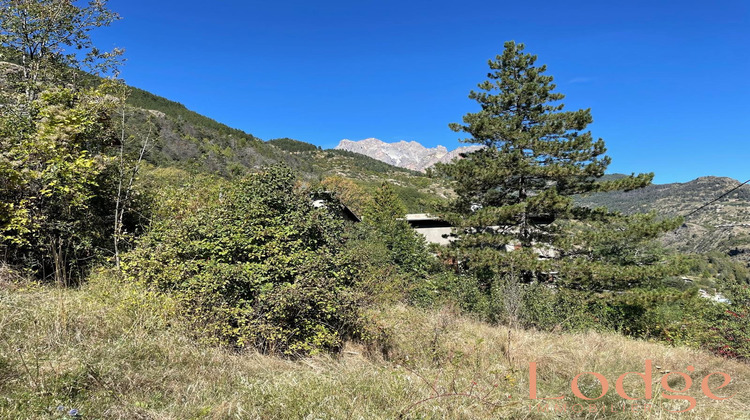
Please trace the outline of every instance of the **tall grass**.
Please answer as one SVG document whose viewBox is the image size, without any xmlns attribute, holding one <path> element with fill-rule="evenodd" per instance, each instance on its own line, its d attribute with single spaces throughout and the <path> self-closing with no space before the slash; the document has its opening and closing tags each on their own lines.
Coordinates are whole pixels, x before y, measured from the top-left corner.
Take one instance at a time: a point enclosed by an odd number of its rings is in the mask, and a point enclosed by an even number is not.
<svg viewBox="0 0 750 420">
<path fill-rule="evenodd" d="M 272 419 L 276 418 L 345 419 L 440 418 L 451 419 L 498 418 L 613 418 L 750 419 L 750 366 L 712 356 L 706 353 L 596 333 L 554 334 L 495 327 L 458 314 L 455 310 L 426 311 L 405 306 L 391 306 L 372 312 L 387 337 L 377 346 L 350 342 L 342 353 L 292 361 L 251 352 L 238 353 L 195 342 L 169 299 L 119 281 L 112 273 L 100 272 L 85 286 L 75 290 L 41 286 L 0 274 L 0 419 L 72 418 L 66 412 L 74 407 L 84 419 Z M 625 411 L 588 413 L 546 411 L 543 400 L 529 400 L 529 362 L 538 362 L 539 398 L 563 394 L 569 406 L 579 402 L 571 393 L 570 380 L 580 372 L 592 371 L 604 374 L 613 389 L 616 376 L 629 371 L 643 372 L 644 360 L 651 359 L 661 372 L 666 370 L 686 372 L 687 365 L 695 366 L 693 387 L 688 393 L 697 399 L 697 407 L 681 416 L 667 412 L 682 407 L 660 397 L 661 389 L 655 384 L 651 413 Z M 717 394 L 737 394 L 726 401 L 712 401 L 701 394 L 700 378 L 713 371 L 727 372 L 733 382 Z M 594 397 L 602 390 L 596 382 L 581 380 L 580 388 Z M 624 401 L 612 390 L 597 404 L 617 405 Z M 642 396 L 643 382 L 625 381 L 629 394 Z M 656 383 L 662 374 L 654 372 Z"/>
</svg>

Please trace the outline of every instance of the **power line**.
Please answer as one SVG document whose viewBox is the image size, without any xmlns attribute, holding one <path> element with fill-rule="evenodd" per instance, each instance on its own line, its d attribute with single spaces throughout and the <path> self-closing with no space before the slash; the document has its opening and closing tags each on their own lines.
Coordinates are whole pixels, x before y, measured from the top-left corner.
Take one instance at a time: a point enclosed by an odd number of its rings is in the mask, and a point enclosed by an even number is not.
<svg viewBox="0 0 750 420">
<path fill-rule="evenodd" d="M 723 194 L 704 204 L 687 214 L 682 217 L 687 217 L 695 213 L 709 205 L 715 202 L 728 195 L 734 191 L 738 189 L 744 185 L 750 182 L 750 178 L 748 180 L 736 186 Z"/>
</svg>

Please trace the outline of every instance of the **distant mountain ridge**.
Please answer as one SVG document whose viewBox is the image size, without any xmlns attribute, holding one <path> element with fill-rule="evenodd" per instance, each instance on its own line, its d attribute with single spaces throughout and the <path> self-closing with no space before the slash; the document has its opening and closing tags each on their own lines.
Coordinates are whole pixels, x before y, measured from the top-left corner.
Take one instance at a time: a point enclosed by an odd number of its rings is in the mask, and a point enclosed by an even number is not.
<svg viewBox="0 0 750 420">
<path fill-rule="evenodd" d="M 416 171 L 423 172 L 428 168 L 438 163 L 447 163 L 459 157 L 461 153 L 468 153 L 478 150 L 482 146 L 466 146 L 450 151 L 442 145 L 434 148 L 428 148 L 415 141 L 403 141 L 392 143 L 387 143 L 375 138 L 369 138 L 358 141 L 354 141 L 346 139 L 341 140 L 336 149 L 359 153 L 392 165 Z"/>
<path fill-rule="evenodd" d="M 696 252 L 703 253 L 716 250 L 726 253 L 735 258 L 750 263 L 750 185 L 743 185 L 715 202 L 711 201 L 740 185 L 740 181 L 725 177 L 706 176 L 684 183 L 656 184 L 640 189 L 627 192 L 620 191 L 594 194 L 576 199 L 577 203 L 589 207 L 603 207 L 629 214 L 653 211 L 665 216 L 685 216 L 685 222 L 679 229 L 664 236 L 663 241 L 667 246 L 685 252 Z"/>
<path fill-rule="evenodd" d="M 739 181 L 726 177 L 704 176 L 685 183 L 653 184 L 641 189 L 626 192 L 621 191 L 594 194 L 578 199 L 581 204 L 591 207 L 602 206 L 629 214 L 654 210 L 662 214 L 671 216 L 688 214 L 704 204 L 740 185 Z M 750 223 L 750 185 L 745 185 L 690 216 L 688 221 L 709 224 L 735 224 Z"/>
</svg>

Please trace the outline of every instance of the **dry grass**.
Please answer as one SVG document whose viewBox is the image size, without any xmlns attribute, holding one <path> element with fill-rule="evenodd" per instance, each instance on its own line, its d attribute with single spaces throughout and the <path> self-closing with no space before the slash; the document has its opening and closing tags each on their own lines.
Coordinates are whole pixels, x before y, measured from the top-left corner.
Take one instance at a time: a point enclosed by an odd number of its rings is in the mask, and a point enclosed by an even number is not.
<svg viewBox="0 0 750 420">
<path fill-rule="evenodd" d="M 55 406 L 76 407 L 84 418 L 127 419 L 241 419 L 306 418 L 313 419 L 468 418 L 642 418 L 733 419 L 750 418 L 750 366 L 692 350 L 630 340 L 616 335 L 587 334 L 551 334 L 495 327 L 461 316 L 451 310 L 429 311 L 394 305 L 372 314 L 390 333 L 385 353 L 351 342 L 340 356 L 320 356 L 294 361 L 249 352 L 239 354 L 195 343 L 174 316 L 171 302 L 117 282 L 103 273 L 79 291 L 0 281 L 0 418 L 32 419 L 61 417 Z M 624 402 L 614 391 L 614 379 L 625 371 L 643 371 L 645 358 L 665 370 L 686 372 L 687 365 L 695 365 L 694 384 L 688 393 L 696 398 L 696 408 L 682 415 L 670 414 L 671 402 L 662 398 L 658 382 L 662 374 L 656 373 L 651 413 L 611 412 L 611 406 Z M 606 403 L 608 412 L 584 413 L 540 411 L 539 401 L 529 400 L 529 362 L 538 362 L 539 397 L 563 394 L 569 407 L 580 401 L 570 392 L 570 380 L 580 372 L 593 371 L 603 374 L 610 383 L 610 392 L 596 404 Z M 704 397 L 700 389 L 700 378 L 712 371 L 727 372 L 733 383 L 716 393 L 737 395 L 719 403 Z M 580 388 L 593 397 L 600 393 L 600 385 L 582 379 Z M 643 395 L 643 383 L 626 380 L 626 387 L 632 395 Z"/>
</svg>

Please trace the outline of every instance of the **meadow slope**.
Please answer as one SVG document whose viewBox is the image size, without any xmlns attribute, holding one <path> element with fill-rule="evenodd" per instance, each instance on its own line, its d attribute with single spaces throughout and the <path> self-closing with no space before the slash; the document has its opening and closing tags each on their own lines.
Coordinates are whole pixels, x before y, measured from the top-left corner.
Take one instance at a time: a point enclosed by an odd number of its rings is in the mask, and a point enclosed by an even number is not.
<svg viewBox="0 0 750 420">
<path fill-rule="evenodd" d="M 249 352 L 239 353 L 202 344 L 192 339 L 190 329 L 175 314 L 173 301 L 118 281 L 111 273 L 101 272 L 78 290 L 37 285 L 5 274 L 0 285 L 0 419 L 71 418 L 63 412 L 75 408 L 83 419 L 218 419 L 231 418 L 254 419 L 293 418 L 340 419 L 444 418 L 457 419 L 484 418 L 741 419 L 750 417 L 750 365 L 722 359 L 700 351 L 629 339 L 615 334 L 585 333 L 547 333 L 510 329 L 476 321 L 449 308 L 427 310 L 394 304 L 371 313 L 384 332 L 377 346 L 349 342 L 341 354 L 290 360 Z M 654 362 L 654 398 L 647 413 L 642 400 L 626 406 L 614 390 L 615 379 L 623 372 L 643 372 L 646 358 Z M 575 403 L 587 403 L 573 396 L 569 382 L 579 373 L 589 371 L 603 374 L 611 386 L 606 396 L 595 402 L 596 414 L 588 407 L 578 414 Z M 696 397 L 696 408 L 681 415 L 668 412 L 687 408 L 687 402 L 663 398 L 659 382 L 665 371 L 686 371 L 688 365 L 694 366 L 693 385 L 685 395 Z M 704 396 L 699 383 L 706 374 L 718 371 L 729 374 L 733 380 L 716 394 L 734 396 L 718 402 Z M 546 401 L 529 399 L 529 362 L 537 362 L 539 398 L 564 395 L 568 410 L 554 412 Z M 630 396 L 643 396 L 644 382 L 633 374 L 623 383 Z M 595 398 L 602 390 L 589 374 L 581 379 L 579 386 L 583 393 Z M 684 384 L 674 373 L 668 383 L 678 391 Z M 721 384 L 721 376 L 714 375 L 709 385 L 715 389 Z"/>
</svg>

